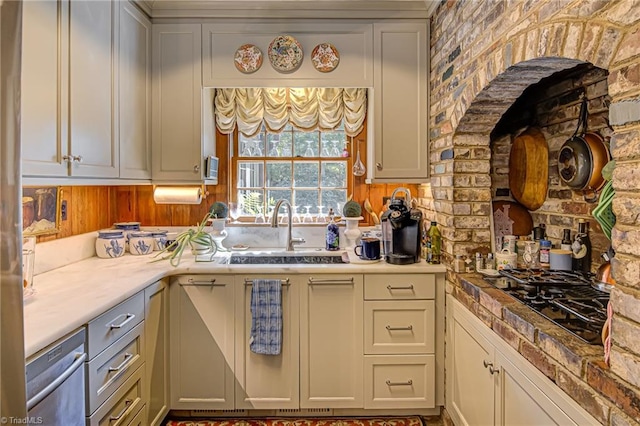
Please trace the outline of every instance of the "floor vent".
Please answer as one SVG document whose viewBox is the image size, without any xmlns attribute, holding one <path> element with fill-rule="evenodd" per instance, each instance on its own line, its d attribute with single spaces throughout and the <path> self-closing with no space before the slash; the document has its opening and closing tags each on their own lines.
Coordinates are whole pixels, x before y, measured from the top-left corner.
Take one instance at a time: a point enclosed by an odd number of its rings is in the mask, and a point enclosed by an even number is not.
<svg viewBox="0 0 640 426">
<path fill-rule="evenodd" d="M 243 416 L 247 415 L 247 410 L 237 409 L 230 409 L 228 410 L 190 410 L 190 416 L 195 417 L 220 416 Z"/>
<path fill-rule="evenodd" d="M 310 409 L 282 409 L 276 410 L 276 415 L 281 416 L 333 416 L 333 410 L 326 408 L 312 408 Z"/>
</svg>

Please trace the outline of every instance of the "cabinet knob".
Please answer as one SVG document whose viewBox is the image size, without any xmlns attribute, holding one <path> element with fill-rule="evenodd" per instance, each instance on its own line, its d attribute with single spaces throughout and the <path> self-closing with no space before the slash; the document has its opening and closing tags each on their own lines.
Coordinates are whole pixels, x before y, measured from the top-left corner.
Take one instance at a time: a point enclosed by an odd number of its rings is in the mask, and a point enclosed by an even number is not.
<svg viewBox="0 0 640 426">
<path fill-rule="evenodd" d="M 199 173 L 200 169 L 200 166 L 198 165 L 194 165 L 193 169 L 194 173 Z"/>
<path fill-rule="evenodd" d="M 62 160 L 68 162 L 72 162 L 74 158 L 73 156 L 68 155 L 64 155 L 63 157 L 62 155 Z"/>
<path fill-rule="evenodd" d="M 376 166 L 377 170 L 382 170 L 383 168 L 382 163 L 378 162 L 377 161 Z"/>
<path fill-rule="evenodd" d="M 83 157 L 80 155 L 78 156 L 72 156 L 74 162 L 81 162 L 83 161 Z"/>
<path fill-rule="evenodd" d="M 483 364 L 485 368 L 486 368 L 493 365 L 492 363 L 487 361 L 488 360 L 483 360 Z"/>
</svg>

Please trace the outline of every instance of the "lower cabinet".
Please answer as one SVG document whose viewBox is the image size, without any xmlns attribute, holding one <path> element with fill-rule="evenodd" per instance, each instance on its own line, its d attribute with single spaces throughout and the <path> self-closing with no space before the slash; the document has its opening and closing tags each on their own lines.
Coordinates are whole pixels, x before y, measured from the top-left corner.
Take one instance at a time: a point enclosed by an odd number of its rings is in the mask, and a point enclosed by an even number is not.
<svg viewBox="0 0 640 426">
<path fill-rule="evenodd" d="M 145 323 L 144 321 L 146 356 L 146 383 L 148 399 L 148 420 L 145 424 L 153 426 L 161 424 L 169 409 L 169 365 L 168 361 L 169 341 L 169 291 L 168 280 L 161 280 L 149 286 L 144 290 L 145 308 Z"/>
<path fill-rule="evenodd" d="M 234 334 L 235 330 L 234 293 L 234 279 L 232 275 L 201 276 L 195 275 L 189 276 L 185 275 L 177 278 L 170 286 L 170 330 L 171 340 L 170 349 L 171 409 L 233 409 L 235 404 L 234 397 Z"/>
<path fill-rule="evenodd" d="M 299 407 L 299 301 L 300 279 L 296 277 L 271 276 L 235 276 L 236 302 L 235 379 L 235 409 L 295 409 Z M 255 278 L 274 278 L 282 281 L 282 307 L 283 327 L 281 353 L 277 355 L 254 354 L 249 348 L 252 319 L 251 305 L 252 283 Z"/>
<path fill-rule="evenodd" d="M 452 296 L 447 296 L 447 410 L 456 425 L 575 425 L 598 424 L 596 420 L 502 340 Z"/>
<path fill-rule="evenodd" d="M 363 279 L 362 275 L 332 275 L 304 276 L 301 285 L 300 312 L 300 408 L 363 408 Z"/>
</svg>

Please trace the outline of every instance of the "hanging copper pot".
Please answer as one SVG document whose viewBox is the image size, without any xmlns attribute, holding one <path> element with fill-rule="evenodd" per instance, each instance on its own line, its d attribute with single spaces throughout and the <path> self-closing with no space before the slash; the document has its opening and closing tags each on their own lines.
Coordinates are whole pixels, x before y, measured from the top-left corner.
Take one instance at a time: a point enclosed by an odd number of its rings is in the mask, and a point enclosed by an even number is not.
<svg viewBox="0 0 640 426">
<path fill-rule="evenodd" d="M 588 114 L 586 96 L 582 102 L 580 114 L 576 131 L 573 136 L 562 145 L 558 155 L 558 168 L 560 179 L 572 189 L 581 190 L 586 193 L 599 191 L 604 186 L 605 181 L 602 175 L 602 169 L 611 159 L 608 147 L 600 134 L 593 132 L 586 132 Z M 578 134 L 582 127 L 582 132 Z"/>
</svg>

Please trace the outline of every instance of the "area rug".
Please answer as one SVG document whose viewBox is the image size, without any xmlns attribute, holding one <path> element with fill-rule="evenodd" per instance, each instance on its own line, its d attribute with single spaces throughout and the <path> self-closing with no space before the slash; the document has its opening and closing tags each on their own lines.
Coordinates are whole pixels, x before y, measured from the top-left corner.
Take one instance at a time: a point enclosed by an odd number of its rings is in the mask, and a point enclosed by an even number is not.
<svg viewBox="0 0 640 426">
<path fill-rule="evenodd" d="M 419 416 L 412 416 L 410 417 L 375 417 L 369 418 L 363 417 L 353 418 L 349 417 L 303 418 L 249 418 L 190 420 L 169 420 L 165 426 L 425 426 L 422 420 Z"/>
</svg>

